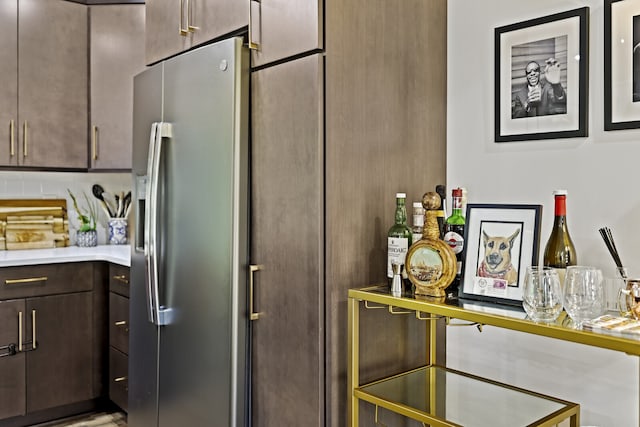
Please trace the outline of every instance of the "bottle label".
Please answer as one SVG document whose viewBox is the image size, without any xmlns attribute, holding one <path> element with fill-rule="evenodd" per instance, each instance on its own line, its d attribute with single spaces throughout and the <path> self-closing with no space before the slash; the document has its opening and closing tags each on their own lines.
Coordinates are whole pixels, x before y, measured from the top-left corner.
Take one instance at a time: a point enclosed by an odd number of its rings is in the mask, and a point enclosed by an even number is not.
<svg viewBox="0 0 640 427">
<path fill-rule="evenodd" d="M 412 234 L 412 242 L 414 243 L 422 239 L 422 230 L 418 231 L 413 231 Z"/>
<path fill-rule="evenodd" d="M 463 249 L 464 245 L 464 238 L 458 233 L 452 231 L 448 231 L 445 235 L 443 240 L 451 247 L 453 251 L 456 255 L 461 253 Z"/>
<path fill-rule="evenodd" d="M 393 278 L 392 263 L 405 265 L 406 255 L 408 251 L 408 239 L 399 237 L 388 237 L 388 245 L 387 268 L 387 274 L 388 278 Z"/>
<path fill-rule="evenodd" d="M 420 227 L 424 225 L 424 215 L 420 214 L 414 214 L 413 216 L 413 220 L 412 222 L 413 226 L 420 226 Z"/>
</svg>

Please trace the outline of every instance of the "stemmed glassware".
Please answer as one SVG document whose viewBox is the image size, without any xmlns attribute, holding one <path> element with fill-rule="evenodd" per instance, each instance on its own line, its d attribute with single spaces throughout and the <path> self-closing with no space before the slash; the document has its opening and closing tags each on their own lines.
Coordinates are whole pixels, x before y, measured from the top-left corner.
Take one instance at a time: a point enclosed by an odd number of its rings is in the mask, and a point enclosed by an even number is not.
<svg viewBox="0 0 640 427">
<path fill-rule="evenodd" d="M 573 321 L 576 328 L 580 328 L 584 321 L 597 317 L 604 312 L 603 276 L 601 270 L 594 267 L 584 266 L 569 266 L 567 268 L 564 286 L 563 299 L 564 309 Z"/>
<path fill-rule="evenodd" d="M 563 306 L 562 291 L 557 271 L 553 268 L 547 267 L 529 266 L 526 271 L 523 289 L 523 306 L 526 312 L 531 319 L 537 322 L 550 323 L 554 322 L 560 314 Z"/>
</svg>

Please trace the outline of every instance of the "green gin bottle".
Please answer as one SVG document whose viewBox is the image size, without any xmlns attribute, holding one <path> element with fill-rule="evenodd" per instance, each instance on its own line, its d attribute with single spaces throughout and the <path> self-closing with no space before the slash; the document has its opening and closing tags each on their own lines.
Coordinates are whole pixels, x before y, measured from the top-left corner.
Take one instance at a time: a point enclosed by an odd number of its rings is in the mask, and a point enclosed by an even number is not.
<svg viewBox="0 0 640 427">
<path fill-rule="evenodd" d="M 398 265 L 401 270 L 401 275 L 404 284 L 405 290 L 411 291 L 411 284 L 406 273 L 405 266 L 405 261 L 408 250 L 412 243 L 412 230 L 407 226 L 406 193 L 396 193 L 395 223 L 389 230 L 387 236 L 387 275 L 390 286 L 394 275 L 393 264 Z"/>
</svg>

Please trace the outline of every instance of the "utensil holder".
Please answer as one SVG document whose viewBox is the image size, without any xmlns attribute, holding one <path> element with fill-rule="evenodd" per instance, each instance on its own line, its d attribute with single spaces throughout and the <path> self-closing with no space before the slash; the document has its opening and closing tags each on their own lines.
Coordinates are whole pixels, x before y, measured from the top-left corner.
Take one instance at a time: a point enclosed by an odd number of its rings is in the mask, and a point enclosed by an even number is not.
<svg viewBox="0 0 640 427">
<path fill-rule="evenodd" d="M 128 226 L 127 219 L 123 218 L 110 218 L 108 221 L 108 238 L 109 244 L 116 245 L 121 245 L 127 243 L 127 232 Z"/>
</svg>

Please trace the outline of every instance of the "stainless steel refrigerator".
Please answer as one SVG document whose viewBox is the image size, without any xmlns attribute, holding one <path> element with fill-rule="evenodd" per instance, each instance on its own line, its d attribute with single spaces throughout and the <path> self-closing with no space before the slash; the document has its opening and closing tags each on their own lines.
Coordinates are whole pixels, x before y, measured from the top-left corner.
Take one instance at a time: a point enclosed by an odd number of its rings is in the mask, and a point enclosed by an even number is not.
<svg viewBox="0 0 640 427">
<path fill-rule="evenodd" d="M 247 345 L 246 287 L 248 256 L 248 102 L 249 60 L 240 38 L 232 38 L 182 54 L 152 66 L 134 78 L 134 141 L 133 146 L 134 216 L 131 262 L 129 383 L 128 427 L 223 426 L 245 426 L 247 421 Z"/>
</svg>

